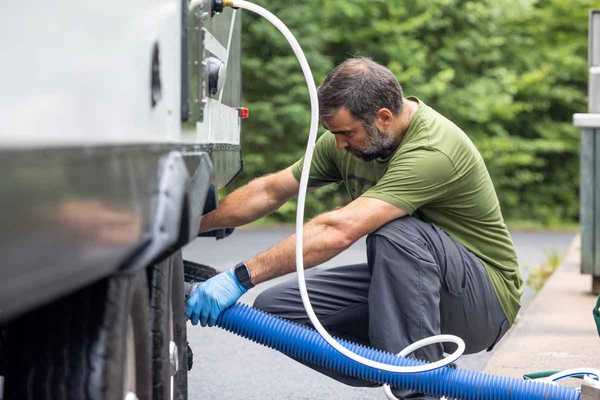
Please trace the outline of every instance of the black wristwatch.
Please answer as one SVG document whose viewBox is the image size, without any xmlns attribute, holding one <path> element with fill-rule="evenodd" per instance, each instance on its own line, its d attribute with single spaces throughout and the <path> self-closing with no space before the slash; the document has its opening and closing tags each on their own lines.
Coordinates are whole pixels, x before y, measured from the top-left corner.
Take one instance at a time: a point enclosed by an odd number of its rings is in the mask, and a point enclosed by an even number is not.
<svg viewBox="0 0 600 400">
<path fill-rule="evenodd" d="M 242 286 L 247 289 L 254 287 L 254 285 L 251 281 L 251 277 L 250 272 L 248 268 L 244 262 L 240 262 L 235 266 L 234 271 L 236 277 Z"/>
</svg>

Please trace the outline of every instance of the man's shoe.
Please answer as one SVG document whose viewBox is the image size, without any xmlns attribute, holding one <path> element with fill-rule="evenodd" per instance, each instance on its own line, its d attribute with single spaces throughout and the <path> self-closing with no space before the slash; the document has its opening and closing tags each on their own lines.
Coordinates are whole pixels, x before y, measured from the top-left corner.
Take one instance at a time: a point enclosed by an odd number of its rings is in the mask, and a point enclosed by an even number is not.
<svg viewBox="0 0 600 400">
<path fill-rule="evenodd" d="M 392 389 L 393 395 L 399 400 L 443 400 L 438 397 L 426 395 L 422 393 L 409 390 L 396 389 Z"/>
</svg>

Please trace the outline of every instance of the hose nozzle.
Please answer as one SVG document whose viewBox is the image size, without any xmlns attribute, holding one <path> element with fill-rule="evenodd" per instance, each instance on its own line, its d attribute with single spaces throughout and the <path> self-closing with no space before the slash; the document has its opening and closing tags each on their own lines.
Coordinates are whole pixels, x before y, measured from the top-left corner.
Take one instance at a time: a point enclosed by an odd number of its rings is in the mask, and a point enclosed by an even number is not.
<svg viewBox="0 0 600 400">
<path fill-rule="evenodd" d="M 225 7 L 233 7 L 233 0 L 212 0 L 212 2 L 211 13 L 213 17 L 216 14 L 222 13 Z"/>
</svg>

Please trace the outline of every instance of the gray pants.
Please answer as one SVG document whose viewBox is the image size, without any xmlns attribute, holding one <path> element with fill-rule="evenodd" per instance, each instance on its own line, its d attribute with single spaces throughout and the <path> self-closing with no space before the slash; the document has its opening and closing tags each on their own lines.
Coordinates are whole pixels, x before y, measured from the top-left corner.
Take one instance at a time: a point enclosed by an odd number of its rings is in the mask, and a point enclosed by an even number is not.
<svg viewBox="0 0 600 400">
<path fill-rule="evenodd" d="M 436 226 L 412 217 L 403 217 L 390 222 L 367 236 L 367 264 L 357 264 L 307 272 L 306 279 L 310 299 L 319 320 L 330 333 L 394 353 L 422 338 L 442 333 L 460 336 L 465 341 L 467 354 L 491 349 L 507 330 L 509 325 L 484 268 L 478 258 Z M 257 298 L 253 306 L 272 314 L 304 324 L 310 324 L 301 302 L 296 278 L 263 291 Z M 443 345 L 433 345 L 416 352 L 414 357 L 425 360 L 436 360 L 442 357 Z M 375 386 L 361 380 L 335 374 L 329 371 L 309 366 L 341 382 L 355 386 Z M 397 392 L 405 398 L 424 398 L 417 395 Z"/>
</svg>

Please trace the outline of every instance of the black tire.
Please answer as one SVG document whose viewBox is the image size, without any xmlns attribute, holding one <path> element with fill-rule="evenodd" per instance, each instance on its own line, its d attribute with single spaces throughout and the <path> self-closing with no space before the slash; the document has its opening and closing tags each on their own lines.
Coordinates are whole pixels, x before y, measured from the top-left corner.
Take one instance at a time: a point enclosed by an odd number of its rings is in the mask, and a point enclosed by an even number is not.
<svg viewBox="0 0 600 400">
<path fill-rule="evenodd" d="M 203 282 L 218 274 L 217 273 L 216 269 L 207 265 L 201 264 L 188 260 L 183 260 L 184 276 L 186 282 Z"/>
<path fill-rule="evenodd" d="M 150 268 L 150 294 L 153 360 L 153 400 L 171 400 L 171 390 L 174 400 L 187 400 L 187 351 L 185 305 L 183 277 L 183 269 L 180 250 L 168 258 Z M 173 371 L 170 355 L 170 344 L 171 340 L 175 344 L 177 351 L 177 371 L 171 380 Z"/>
<path fill-rule="evenodd" d="M 22 317 L 7 328 L 7 355 L 9 368 L 7 372 L 5 384 L 5 400 L 88 400 L 123 399 L 128 391 L 124 386 L 132 375 L 128 375 L 128 362 L 135 360 L 135 394 L 139 400 L 151 400 L 150 340 L 148 318 L 148 292 L 146 274 L 142 273 L 135 276 L 122 275 L 109 278 Z M 136 357 L 129 359 L 128 355 L 133 352 Z"/>
<path fill-rule="evenodd" d="M 172 276 L 173 289 L 173 293 L 172 297 L 174 314 L 174 338 L 179 350 L 178 355 L 179 355 L 178 362 L 179 368 L 175 376 L 176 393 L 175 400 L 188 400 L 188 358 L 192 354 L 188 354 L 187 333 L 187 317 L 185 314 L 185 298 L 184 271 L 181 250 L 172 257 L 173 278 Z"/>
</svg>

